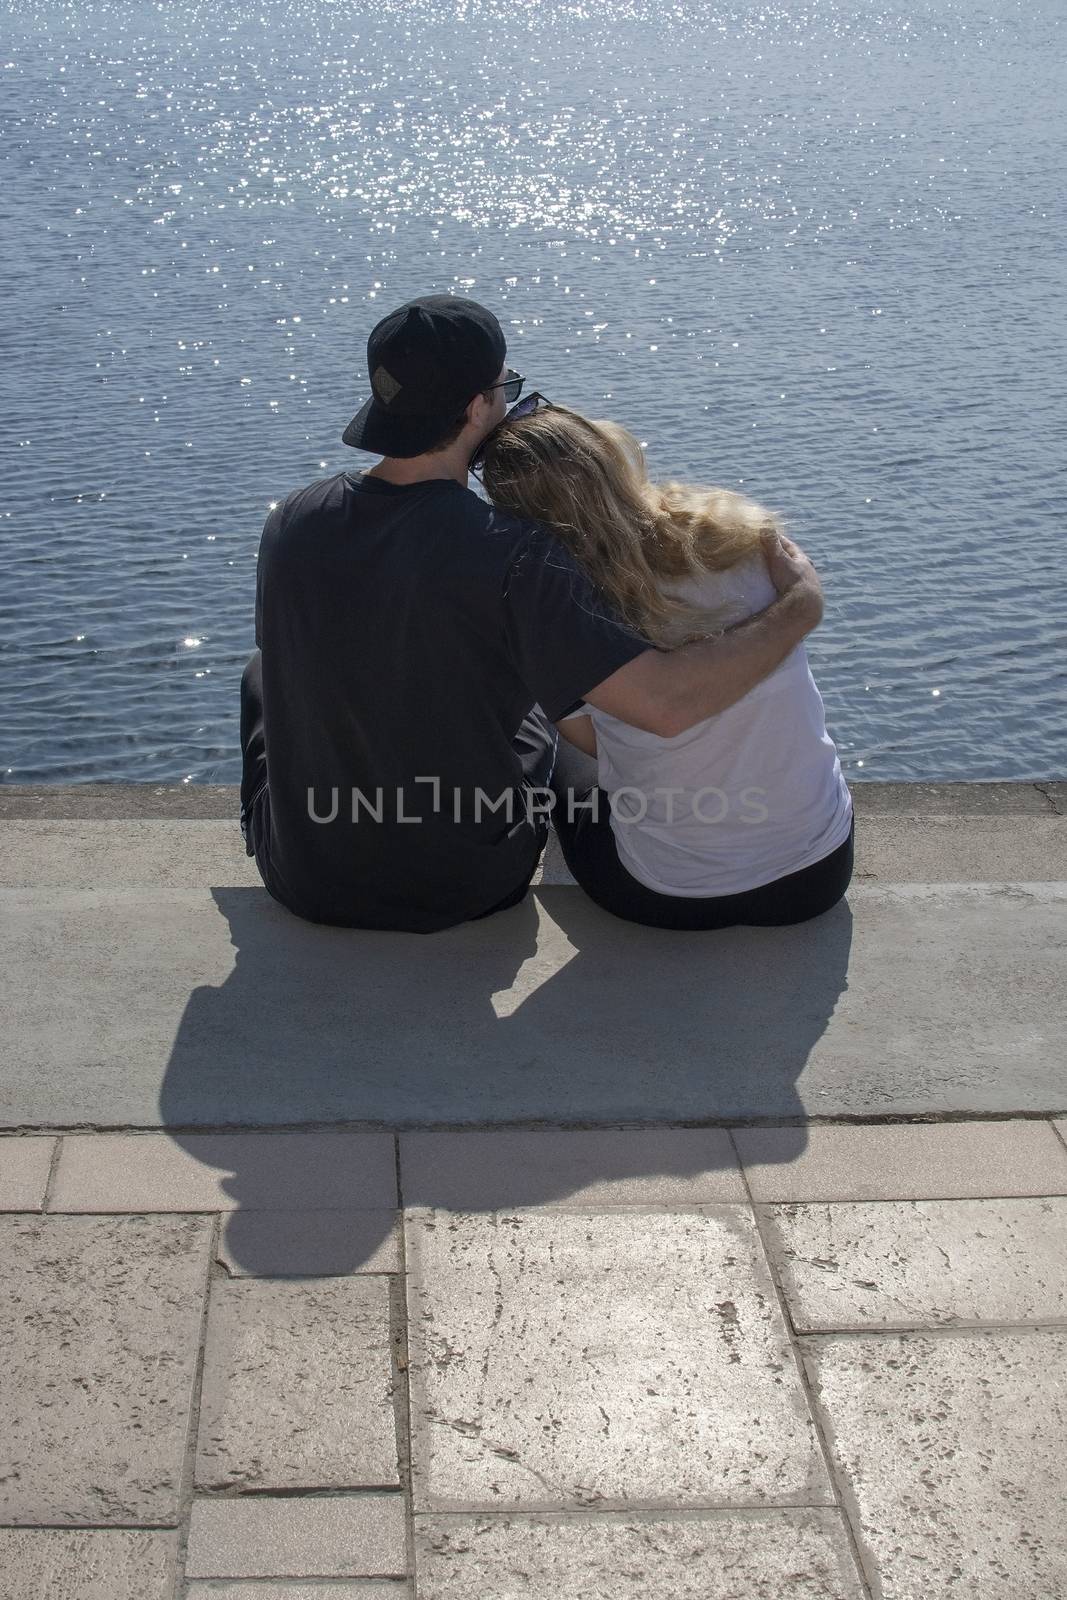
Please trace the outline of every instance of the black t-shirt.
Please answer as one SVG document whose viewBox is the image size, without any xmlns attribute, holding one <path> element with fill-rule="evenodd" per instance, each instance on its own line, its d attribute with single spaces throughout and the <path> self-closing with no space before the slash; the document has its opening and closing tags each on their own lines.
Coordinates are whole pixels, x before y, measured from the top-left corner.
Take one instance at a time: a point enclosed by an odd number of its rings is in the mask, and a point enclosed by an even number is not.
<svg viewBox="0 0 1067 1600">
<path fill-rule="evenodd" d="M 558 540 L 540 525 L 501 513 L 451 479 L 402 486 L 343 472 L 294 491 L 268 515 L 259 548 L 255 636 L 262 652 L 263 712 L 270 822 L 267 883 L 282 903 L 311 920 L 349 926 L 430 932 L 467 920 L 492 906 L 530 878 L 546 825 L 531 818 L 523 769 L 511 740 L 535 702 L 554 722 L 649 643 L 626 626 Z"/>
</svg>

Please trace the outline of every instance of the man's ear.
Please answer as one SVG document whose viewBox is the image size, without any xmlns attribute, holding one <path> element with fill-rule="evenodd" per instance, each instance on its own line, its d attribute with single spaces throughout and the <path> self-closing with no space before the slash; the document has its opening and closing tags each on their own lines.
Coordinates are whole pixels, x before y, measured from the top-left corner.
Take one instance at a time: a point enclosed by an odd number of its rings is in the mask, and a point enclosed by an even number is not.
<svg viewBox="0 0 1067 1600">
<path fill-rule="evenodd" d="M 472 399 L 468 406 L 466 415 L 468 423 L 473 422 L 473 408 L 478 400 L 483 400 L 488 404 L 492 404 L 493 390 L 488 390 L 475 395 Z"/>
</svg>

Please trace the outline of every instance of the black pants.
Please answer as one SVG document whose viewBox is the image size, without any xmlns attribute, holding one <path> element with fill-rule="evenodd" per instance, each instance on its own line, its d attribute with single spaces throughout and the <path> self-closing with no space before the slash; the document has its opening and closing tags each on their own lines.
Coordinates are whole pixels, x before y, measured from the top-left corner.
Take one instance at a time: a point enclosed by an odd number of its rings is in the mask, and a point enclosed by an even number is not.
<svg viewBox="0 0 1067 1600">
<path fill-rule="evenodd" d="M 847 839 L 825 859 L 773 882 L 742 893 L 702 898 L 664 895 L 638 882 L 620 861 L 610 823 L 609 795 L 599 789 L 595 817 L 591 807 L 578 809 L 597 787 L 596 761 L 561 739 L 551 784 L 555 799 L 552 817 L 567 865 L 578 883 L 595 903 L 622 919 L 654 927 L 694 931 L 742 925 L 773 926 L 803 922 L 828 910 L 842 898 L 852 877 L 854 821 Z M 568 793 L 573 794 L 574 819 L 568 820 Z"/>
<path fill-rule="evenodd" d="M 250 827 L 254 805 L 268 782 L 263 717 L 262 684 L 262 652 L 257 648 L 244 669 L 240 687 L 240 739 L 242 755 L 242 778 L 240 792 L 240 822 L 246 845 L 246 854 L 254 854 Z"/>
<path fill-rule="evenodd" d="M 269 888 L 269 801 L 262 690 L 262 653 L 257 647 L 243 672 L 240 690 L 240 738 L 242 754 L 242 778 L 240 792 L 240 824 L 248 855 L 254 857 Z M 552 777 L 559 737 L 555 728 L 540 707 L 535 705 L 523 720 L 511 741 L 521 761 L 526 782 L 533 788 L 547 789 Z M 528 877 L 507 896 L 472 921 L 519 903 L 525 895 L 548 838 L 549 823 L 546 815 L 534 818 L 539 843 Z"/>
</svg>

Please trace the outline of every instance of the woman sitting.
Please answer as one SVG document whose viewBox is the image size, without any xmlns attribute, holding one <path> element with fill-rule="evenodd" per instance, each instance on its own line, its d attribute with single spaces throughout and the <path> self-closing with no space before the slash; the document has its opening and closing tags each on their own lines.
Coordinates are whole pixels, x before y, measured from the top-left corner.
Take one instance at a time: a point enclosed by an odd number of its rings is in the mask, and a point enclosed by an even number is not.
<svg viewBox="0 0 1067 1600">
<path fill-rule="evenodd" d="M 569 869 L 592 899 L 615 915 L 646 925 L 690 930 L 803 922 L 841 900 L 853 873 L 853 804 L 802 644 L 778 668 L 735 704 L 671 739 L 652 735 L 587 706 L 556 724 L 563 736 L 553 777 L 554 821 Z M 760 537 L 777 519 L 749 498 L 725 489 L 649 483 L 640 443 L 617 423 L 593 420 L 539 398 L 521 404 L 487 440 L 480 455 L 485 489 L 495 506 L 549 526 L 634 629 L 664 650 L 730 628 L 777 598 Z M 796 551 L 777 529 L 786 553 Z"/>
</svg>

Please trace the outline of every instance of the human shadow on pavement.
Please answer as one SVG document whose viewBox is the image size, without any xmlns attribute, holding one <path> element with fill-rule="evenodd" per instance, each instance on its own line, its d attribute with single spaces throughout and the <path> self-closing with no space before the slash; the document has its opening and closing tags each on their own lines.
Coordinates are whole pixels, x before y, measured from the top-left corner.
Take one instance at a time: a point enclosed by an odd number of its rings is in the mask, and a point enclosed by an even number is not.
<svg viewBox="0 0 1067 1600">
<path fill-rule="evenodd" d="M 687 933 L 636 926 L 609 915 L 573 886 L 539 886 L 508 911 L 432 935 L 333 928 L 304 922 L 255 887 L 212 890 L 237 957 L 222 985 L 199 985 L 188 996 L 161 1089 L 162 1124 L 197 1159 L 230 1171 L 223 1185 L 237 1206 L 226 1222 L 226 1253 L 240 1272 L 278 1274 L 277 1224 L 281 1215 L 334 1215 L 329 1245 L 293 1272 L 357 1271 L 392 1230 L 392 1131 L 497 1127 L 596 1129 L 805 1118 L 798 1081 L 846 986 L 853 921 L 846 901 L 803 925 Z M 709 1152 L 684 1141 L 602 1140 L 584 1142 L 591 1164 L 575 1179 L 521 1165 L 496 1184 L 492 1208 L 567 1202 L 584 1184 L 637 1175 L 654 1148 L 656 1173 L 708 1171 Z M 436 1204 L 431 1171 L 401 1176 L 405 1203 Z M 279 1141 L 206 1130 L 320 1130 Z M 790 1160 L 805 1147 L 805 1130 L 794 1126 L 780 1154 Z M 371 1137 L 330 1139 L 339 1124 Z M 733 1165 L 723 1139 L 717 1161 Z"/>
</svg>

